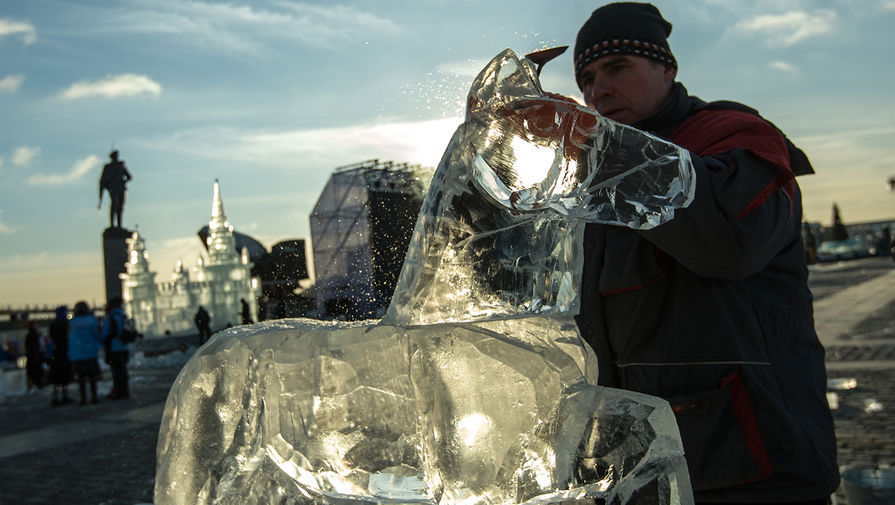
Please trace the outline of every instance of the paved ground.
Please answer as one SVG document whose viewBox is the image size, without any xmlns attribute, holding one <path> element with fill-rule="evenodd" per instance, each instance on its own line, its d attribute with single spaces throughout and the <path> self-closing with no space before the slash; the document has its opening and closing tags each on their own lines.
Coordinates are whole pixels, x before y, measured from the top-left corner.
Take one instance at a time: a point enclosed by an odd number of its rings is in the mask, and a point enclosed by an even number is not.
<svg viewBox="0 0 895 505">
<path fill-rule="evenodd" d="M 139 368 L 132 370 L 132 399 L 80 407 L 75 404 L 50 408 L 48 391 L 8 398 L 0 404 L 0 505 L 57 505 L 129 505 L 152 502 L 157 434 L 164 400 L 179 368 L 170 366 L 162 368 Z M 856 388 L 830 391 L 838 407 L 834 412 L 838 440 L 840 465 L 895 465 L 895 283 L 895 269 L 890 261 L 883 259 L 869 259 L 811 269 L 811 285 L 816 297 L 817 329 L 827 350 L 829 379 L 855 379 Z M 839 504 L 846 503 L 841 491 L 834 497 Z M 109 381 L 101 385 L 102 394 L 108 391 Z"/>
<path fill-rule="evenodd" d="M 48 391 L 8 399 L 0 408 L 0 426 L 4 427 L 0 441 L 0 478 L 3 482 L 0 503 L 7 504 L 131 505 L 137 503 L 151 503 L 155 469 L 155 448 L 163 404 L 178 369 L 169 368 L 161 370 L 139 370 L 132 373 L 132 399 L 115 401 L 107 400 L 95 405 L 81 407 L 74 403 L 51 409 Z M 101 384 L 101 393 L 107 393 L 110 385 L 108 381 Z M 71 393 L 77 400 L 78 394 L 76 385 Z"/>
</svg>

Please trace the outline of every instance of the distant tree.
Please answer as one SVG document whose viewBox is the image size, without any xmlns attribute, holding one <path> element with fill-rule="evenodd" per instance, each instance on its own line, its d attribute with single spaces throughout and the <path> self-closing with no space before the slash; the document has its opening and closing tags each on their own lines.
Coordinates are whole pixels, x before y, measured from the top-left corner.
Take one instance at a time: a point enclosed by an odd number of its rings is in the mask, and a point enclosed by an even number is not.
<svg viewBox="0 0 895 505">
<path fill-rule="evenodd" d="M 837 204 L 833 203 L 832 212 L 833 223 L 831 231 L 831 240 L 836 240 L 834 241 L 849 239 L 849 235 L 841 219 L 839 210 Z"/>
</svg>

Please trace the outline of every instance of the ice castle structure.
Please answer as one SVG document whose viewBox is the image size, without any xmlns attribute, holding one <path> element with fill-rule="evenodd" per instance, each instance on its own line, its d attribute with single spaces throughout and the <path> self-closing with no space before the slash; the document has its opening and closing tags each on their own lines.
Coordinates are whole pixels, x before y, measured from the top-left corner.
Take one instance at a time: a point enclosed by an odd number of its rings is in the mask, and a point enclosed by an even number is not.
<svg viewBox="0 0 895 505">
<path fill-rule="evenodd" d="M 148 254 L 143 237 L 136 230 L 128 240 L 128 256 L 125 273 L 120 275 L 126 313 L 135 319 L 138 330 L 148 337 L 196 331 L 193 318 L 200 305 L 210 313 L 212 332 L 242 323 L 241 312 L 243 299 L 249 304 L 252 314 L 257 314 L 257 300 L 260 290 L 260 280 L 251 276 L 252 264 L 245 249 L 238 251 L 232 225 L 225 215 L 219 182 L 215 179 L 209 232 L 206 240 L 207 254 L 199 259 L 191 272 L 185 269 L 181 260 L 176 263 L 171 280 L 164 282 L 156 281 L 156 273 L 150 271 Z"/>
<path fill-rule="evenodd" d="M 380 321 L 340 322 L 288 319 L 235 328 L 215 335 L 184 367 L 168 395 L 159 435 L 154 501 L 156 505 L 217 504 L 424 505 L 693 504 L 693 498 L 676 421 L 668 403 L 660 398 L 597 386 L 597 357 L 579 333 L 573 317 L 578 311 L 584 222 L 593 221 L 643 229 L 663 224 L 693 199 L 693 166 L 685 149 L 596 115 L 594 111 L 549 96 L 541 89 L 533 62 L 506 50 L 493 59 L 474 81 L 469 94 L 466 119 L 450 141 L 429 186 L 388 311 Z"/>
</svg>

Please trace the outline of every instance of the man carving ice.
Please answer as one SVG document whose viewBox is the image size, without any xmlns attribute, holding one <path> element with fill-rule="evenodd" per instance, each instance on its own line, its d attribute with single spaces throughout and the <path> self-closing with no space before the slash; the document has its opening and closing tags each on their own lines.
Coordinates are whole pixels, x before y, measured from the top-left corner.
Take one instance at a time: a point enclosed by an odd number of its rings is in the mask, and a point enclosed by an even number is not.
<svg viewBox="0 0 895 505">
<path fill-rule="evenodd" d="M 125 166 L 124 162 L 118 159 L 119 154 L 117 150 L 113 150 L 110 154 L 110 162 L 103 167 L 103 171 L 100 178 L 99 193 L 99 205 L 101 205 L 103 190 L 108 191 L 111 202 L 110 205 L 110 227 L 122 227 L 122 217 L 126 192 L 126 183 L 133 178 Z"/>
<path fill-rule="evenodd" d="M 814 331 L 812 297 L 808 289 L 804 248 L 800 237 L 801 197 L 794 176 L 813 172 L 807 158 L 778 130 L 747 106 L 730 102 L 707 103 L 690 95 L 676 79 L 677 62 L 667 42 L 672 26 L 651 3 L 616 3 L 597 8 L 578 33 L 573 57 L 575 77 L 587 105 L 609 118 L 670 140 L 690 150 L 696 174 L 696 195 L 689 208 L 678 210 L 673 221 L 646 231 L 592 223 L 586 226 L 582 303 L 578 321 L 582 334 L 599 356 L 599 383 L 667 398 L 676 412 L 697 503 L 826 503 L 839 482 L 833 424 L 825 397 L 824 351 Z"/>
</svg>

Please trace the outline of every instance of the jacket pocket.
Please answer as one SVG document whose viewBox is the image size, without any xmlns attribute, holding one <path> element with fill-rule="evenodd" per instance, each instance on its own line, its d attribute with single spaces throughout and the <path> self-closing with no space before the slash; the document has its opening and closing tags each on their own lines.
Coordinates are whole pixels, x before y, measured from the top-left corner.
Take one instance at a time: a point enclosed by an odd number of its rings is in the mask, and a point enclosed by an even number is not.
<svg viewBox="0 0 895 505">
<path fill-rule="evenodd" d="M 721 488 L 745 484 L 761 480 L 771 475 L 772 466 L 739 370 L 721 380 L 719 389 L 668 398 L 677 420 L 694 491 Z"/>
</svg>

